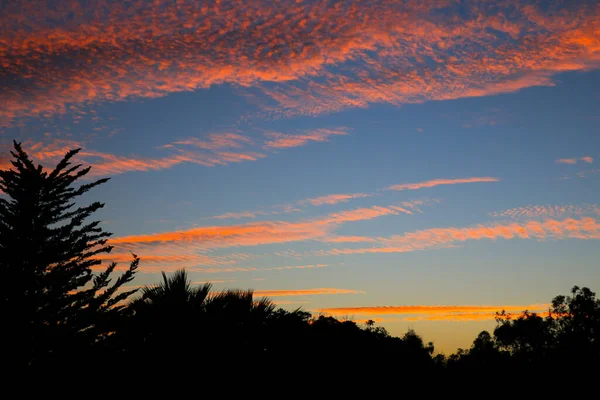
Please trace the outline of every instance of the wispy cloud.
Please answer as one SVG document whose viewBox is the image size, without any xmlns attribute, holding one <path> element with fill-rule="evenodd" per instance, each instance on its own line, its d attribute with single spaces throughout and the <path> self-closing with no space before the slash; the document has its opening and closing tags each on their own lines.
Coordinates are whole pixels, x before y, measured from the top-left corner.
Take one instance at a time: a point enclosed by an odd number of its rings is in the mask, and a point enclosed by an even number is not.
<svg viewBox="0 0 600 400">
<path fill-rule="evenodd" d="M 264 148 L 272 150 L 275 149 L 282 149 L 302 146 L 311 141 L 318 142 L 328 142 L 328 138 L 333 135 L 347 135 L 348 133 L 346 129 L 318 129 L 310 131 L 303 134 L 287 134 L 276 132 L 268 132 L 264 135 L 269 139 L 264 142 Z"/>
<path fill-rule="evenodd" d="M 273 221 L 250 222 L 243 224 L 223 226 L 206 226 L 183 230 L 140 235 L 125 236 L 111 239 L 111 243 L 115 245 L 136 245 L 170 243 L 199 243 L 205 249 L 239 246 L 254 246 L 259 245 L 321 239 L 325 237 L 340 224 L 357 221 L 368 220 L 387 215 L 396 215 L 400 213 L 410 214 L 412 212 L 400 206 L 391 205 L 387 207 L 375 206 L 355 209 L 337 213 L 331 213 L 322 217 L 295 222 Z"/>
<path fill-rule="evenodd" d="M 432 180 L 414 183 L 402 184 L 393 185 L 388 187 L 387 190 L 394 190 L 398 191 L 407 190 L 416 190 L 424 188 L 428 188 L 441 185 L 450 185 L 470 183 L 491 182 L 496 182 L 501 181 L 497 178 L 491 177 L 468 177 L 470 178 L 448 179 L 434 179 Z"/>
<path fill-rule="evenodd" d="M 491 217 L 518 219 L 557 217 L 581 215 L 600 215 L 600 205 L 596 204 L 586 204 L 582 205 L 531 205 L 513 208 L 498 212 L 489 213 Z"/>
<path fill-rule="evenodd" d="M 325 223 L 333 223 L 338 224 L 348 222 L 367 220 L 388 215 L 409 214 L 413 214 L 412 210 L 402 207 L 393 205 L 385 207 L 381 206 L 376 206 L 361 208 L 329 214 L 329 217 L 320 222 Z"/>
<path fill-rule="evenodd" d="M 600 223 L 594 218 L 585 217 L 580 219 L 567 218 L 562 220 L 550 219 L 542 221 L 530 221 L 521 224 L 515 223 L 479 225 L 463 228 L 433 228 L 387 237 L 377 238 L 377 245 L 369 248 L 349 248 L 324 250 L 316 253 L 323 255 L 359 254 L 380 253 L 398 253 L 446 247 L 473 240 L 522 239 L 534 239 L 539 240 L 552 239 L 556 240 L 563 239 L 600 239 Z"/>
<path fill-rule="evenodd" d="M 265 158 L 267 154 L 261 152 L 262 145 L 256 143 L 250 137 L 236 133 L 224 132 L 226 133 L 211 133 L 205 138 L 189 138 L 172 142 L 160 147 L 159 151 L 167 154 L 158 156 L 118 155 L 89 149 L 87 143 L 70 140 L 48 140 L 36 142 L 29 140 L 24 143 L 25 148 L 31 155 L 33 159 L 44 164 L 56 163 L 70 150 L 77 148 L 82 149 L 77 157 L 81 162 L 93 165 L 89 177 L 123 174 L 121 173 L 157 171 L 171 168 L 177 165 L 187 163 L 208 167 L 223 166 L 236 163 L 255 161 Z M 337 130 L 323 129 L 314 131 L 306 135 L 305 140 L 297 140 L 295 146 L 301 146 L 311 140 L 315 140 L 320 135 L 325 139 L 317 141 L 327 141 L 326 136 L 330 134 L 346 134 L 341 127 Z M 244 217 L 254 217 L 261 212 L 246 211 Z M 267 144 L 273 141 L 267 141 L 264 146 L 268 148 Z M 240 217 L 232 214 L 231 218 Z M 0 151 L 9 152 L 7 148 Z M 5 167 L 11 166 L 5 162 Z M 279 146 L 282 148 L 291 146 Z"/>
<path fill-rule="evenodd" d="M 365 306 L 355 307 L 321 308 L 316 311 L 325 314 L 335 316 L 352 316 L 356 315 L 361 316 L 407 315 L 411 316 L 402 318 L 407 321 L 429 320 L 460 321 L 466 321 L 494 319 L 495 313 L 503 310 L 510 314 L 519 314 L 523 311 L 527 310 L 533 312 L 540 311 L 546 313 L 550 305 L 546 304 L 533 304 L 531 305 L 418 305 L 396 306 Z"/>
<path fill-rule="evenodd" d="M 577 159 L 575 158 L 560 158 L 562 159 L 557 159 L 555 162 L 558 164 L 575 164 L 577 163 Z"/>
<path fill-rule="evenodd" d="M 237 263 L 235 254 L 226 256 L 212 256 L 205 253 L 216 249 L 238 247 L 248 247 L 306 241 L 328 242 L 333 243 L 367 241 L 358 237 L 335 236 L 334 232 L 336 228 L 345 223 L 369 220 L 389 215 L 408 214 L 413 213 L 405 207 L 411 207 L 415 210 L 427 202 L 417 201 L 383 207 L 379 206 L 360 208 L 337 213 L 331 213 L 321 217 L 293 222 L 277 221 L 264 221 L 222 226 L 205 226 L 182 230 L 136 235 L 123 236 L 110 239 L 110 243 L 116 247 L 118 253 L 105 256 L 107 261 L 119 261 L 128 259 L 130 251 L 134 251 L 155 270 L 165 267 L 170 269 L 176 266 L 193 266 L 199 271 L 212 272 L 225 271 L 223 267 L 230 268 L 232 272 L 237 271 L 233 265 Z M 273 267 L 273 270 L 286 269 L 283 267 Z M 200 268 L 199 265 L 206 265 L 210 268 Z M 243 259 L 241 255 L 237 255 L 237 260 Z M 296 266 L 289 268 L 301 268 Z"/>
<path fill-rule="evenodd" d="M 582 156 L 584 157 L 574 158 L 561 158 L 554 161 L 558 164 L 564 164 L 573 165 L 577 163 L 579 161 L 587 163 L 593 163 L 594 159 L 593 157 L 589 156 Z"/>
<path fill-rule="evenodd" d="M 376 238 L 364 236 L 334 236 L 323 239 L 324 242 L 333 243 L 358 243 L 373 242 L 377 242 Z"/>
<path fill-rule="evenodd" d="M 234 219 L 251 218 L 253 219 L 259 216 L 269 215 L 269 212 L 261 211 L 243 211 L 239 212 L 230 212 L 210 217 L 210 218 L 215 219 Z"/>
<path fill-rule="evenodd" d="M 299 201 L 298 204 L 310 204 L 314 206 L 331 205 L 348 202 L 348 201 L 353 199 L 370 197 L 374 195 L 370 193 L 349 193 L 347 194 L 331 194 L 303 200 Z"/>
<path fill-rule="evenodd" d="M 178 145 L 191 146 L 202 149 L 215 151 L 216 150 L 220 150 L 226 148 L 240 148 L 253 143 L 252 139 L 243 135 L 235 133 L 213 133 L 208 135 L 208 140 L 203 140 L 199 138 L 190 138 L 173 142 L 162 147 L 167 148 L 172 148 Z"/>
<path fill-rule="evenodd" d="M 482 321 L 494 320 L 496 317 L 496 312 L 491 313 L 459 313 L 437 314 L 402 318 L 406 321 L 440 321 L 459 322 Z M 539 316 L 544 318 L 548 316 L 549 312 L 545 311 L 527 310 L 535 313 Z M 521 314 L 519 312 L 508 313 L 514 318 Z"/>
<path fill-rule="evenodd" d="M 348 0 L 342 8 L 337 2 L 283 0 L 279 2 L 234 0 L 207 3 L 188 0 L 177 1 L 161 0 L 105 1 L 103 8 L 92 2 L 67 0 L 59 2 L 14 2 L 3 8 L 0 24 L 5 28 L 0 47 L 0 76 L 6 84 L 0 95 L 2 123 L 18 117 L 63 112 L 75 105 L 140 98 L 153 98 L 171 93 L 196 90 L 225 83 L 258 88 L 275 104 L 274 109 L 286 113 L 316 114 L 378 103 L 402 104 L 513 92 L 527 87 L 553 84 L 552 78 L 556 73 L 597 68 L 600 61 L 597 30 L 600 11 L 594 3 L 558 1 L 551 3 L 455 1 L 433 2 L 413 2 Z"/>
<path fill-rule="evenodd" d="M 348 289 L 330 288 L 317 288 L 313 289 L 307 289 L 285 290 L 257 290 L 253 292 L 256 297 L 279 297 L 296 296 L 319 295 L 326 295 L 349 294 L 364 294 L 364 291 L 360 291 Z"/>
<path fill-rule="evenodd" d="M 348 307 L 326 308 L 318 309 L 319 312 L 335 316 L 354 315 L 395 315 L 418 314 L 437 314 L 460 313 L 487 312 L 513 311 L 520 312 L 526 310 L 546 310 L 549 304 L 534 304 L 532 305 L 438 305 L 413 305 L 391 306 L 368 306 Z"/>
<path fill-rule="evenodd" d="M 578 172 L 577 175 L 580 178 L 585 178 L 591 175 L 595 174 L 600 173 L 600 169 L 589 169 L 591 170 L 586 170 Z"/>
</svg>

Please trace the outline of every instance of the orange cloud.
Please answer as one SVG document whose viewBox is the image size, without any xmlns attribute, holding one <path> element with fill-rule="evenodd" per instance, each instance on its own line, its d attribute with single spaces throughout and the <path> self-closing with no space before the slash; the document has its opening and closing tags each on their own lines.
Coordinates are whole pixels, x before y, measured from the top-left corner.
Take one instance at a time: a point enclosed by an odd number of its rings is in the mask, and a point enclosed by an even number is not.
<svg viewBox="0 0 600 400">
<path fill-rule="evenodd" d="M 167 245 L 172 246 L 176 249 L 182 249 L 192 247 L 197 250 L 205 251 L 218 248 L 245 246 L 255 246 L 271 244 L 313 240 L 320 241 L 328 241 L 336 227 L 343 223 L 373 219 L 383 216 L 404 213 L 409 214 L 413 212 L 401 206 L 392 205 L 385 207 L 377 206 L 365 208 L 360 208 L 337 213 L 331 213 L 323 217 L 295 222 L 271 221 L 252 222 L 243 224 L 222 226 L 205 226 L 184 230 L 118 237 L 110 240 L 111 244 L 126 250 L 134 250 L 140 254 L 144 254 L 141 249 Z M 414 203 L 406 202 L 401 204 L 416 207 L 416 204 L 424 204 L 423 200 Z"/>
<path fill-rule="evenodd" d="M 268 132 L 264 135 L 271 139 L 264 142 L 264 149 L 281 149 L 302 146 L 306 144 L 310 141 L 323 142 L 327 142 L 329 137 L 333 135 L 347 135 L 347 131 L 343 129 L 315 129 L 317 130 L 310 131 L 304 134 L 285 134 L 277 132 Z"/>
<path fill-rule="evenodd" d="M 593 163 L 594 159 L 590 156 L 582 156 L 584 157 L 576 158 L 564 158 L 558 159 L 557 158 L 556 163 L 561 164 L 567 164 L 571 165 L 575 164 L 579 161 L 582 161 L 586 163 Z"/>
<path fill-rule="evenodd" d="M 389 186 L 386 190 L 394 190 L 398 191 L 407 190 L 417 190 L 423 188 L 428 188 L 440 185 L 449 185 L 469 183 L 488 182 L 497 182 L 500 180 L 498 178 L 488 177 L 470 177 L 472 178 L 449 179 L 436 179 L 422 182 L 406 184 L 401 184 Z"/>
<path fill-rule="evenodd" d="M 226 226 L 209 226 L 177 231 L 119 237 L 110 240 L 112 245 L 133 245 L 156 244 L 173 242 L 178 243 L 196 243 L 201 247 L 205 249 L 238 246 L 251 246 L 317 239 L 327 234 L 333 226 L 326 224 L 315 224 L 311 222 L 296 222 L 267 221 Z"/>
<path fill-rule="evenodd" d="M 346 0 L 343 7 L 329 0 L 303 1 L 234 0 L 211 2 L 157 0 L 150 2 L 142 0 L 123 1 L 101 0 L 94 2 L 65 0 L 60 2 L 13 2 L 3 7 L 0 23 L 4 28 L 0 38 L 0 78 L 5 84 L 0 95 L 0 119 L 4 124 L 18 117 L 69 111 L 72 106 L 134 98 L 153 98 L 171 93 L 197 90 L 225 83 L 261 89 L 271 103 L 264 106 L 266 112 L 315 114 L 377 103 L 399 104 L 506 93 L 537 85 L 553 85 L 552 77 L 559 72 L 591 70 L 600 64 L 599 6 L 593 2 L 572 2 L 561 0 L 552 3 L 487 1 L 401 2 L 393 0 Z"/>
<path fill-rule="evenodd" d="M 399 206 L 390 206 L 386 207 L 378 206 L 372 206 L 374 207 L 361 208 L 329 214 L 328 218 L 323 220 L 322 223 L 336 223 L 336 224 L 348 222 L 367 220 L 388 215 L 398 215 L 399 213 L 412 214 L 411 211 Z"/>
<path fill-rule="evenodd" d="M 70 150 L 76 148 L 82 149 L 77 156 L 78 160 L 93 167 L 88 176 L 92 177 L 114 175 L 130 172 L 139 172 L 156 171 L 170 168 L 179 164 L 188 163 L 209 167 L 258 160 L 266 157 L 266 154 L 257 151 L 249 146 L 254 146 L 254 141 L 246 136 L 235 133 L 213 133 L 208 135 L 206 139 L 190 138 L 169 143 L 161 147 L 162 151 L 166 151 L 170 154 L 158 157 L 143 157 L 136 155 L 121 156 L 87 149 L 85 143 L 68 140 L 53 140 L 40 142 L 27 141 L 23 144 L 34 160 L 43 164 L 56 163 Z M 304 145 L 308 140 L 314 140 L 318 137 L 323 137 L 325 142 L 328 134 L 346 134 L 341 127 L 337 130 L 319 129 L 305 135 L 305 140 L 297 140 L 295 146 Z M 240 216 L 232 215 L 225 218 L 253 217 L 246 211 L 247 215 Z M 282 148 L 293 146 L 278 146 Z M 3 165 L 0 159 L 0 168 Z M 265 148 L 269 142 L 265 142 Z"/>
<path fill-rule="evenodd" d="M 494 320 L 496 317 L 496 312 L 492 313 L 454 313 L 434 315 L 430 315 L 414 317 L 405 317 L 404 320 L 407 321 L 446 321 L 457 322 L 480 321 Z M 536 312 L 537 315 L 543 318 L 547 317 L 550 313 L 546 311 L 547 312 Z M 511 314 L 509 313 L 512 318 L 517 318 L 522 312 L 515 312 Z"/>
<path fill-rule="evenodd" d="M 594 218 L 586 217 L 579 219 L 568 218 L 563 220 L 548 219 L 543 221 L 530 221 L 522 224 L 516 223 L 480 225 L 464 228 L 432 228 L 393 236 L 386 238 L 376 238 L 379 246 L 367 248 L 357 248 L 333 249 L 317 252 L 321 255 L 359 254 L 376 253 L 394 253 L 409 252 L 434 248 L 453 246 L 466 241 L 487 239 L 488 240 L 521 238 L 542 240 L 547 239 L 600 239 L 600 223 Z"/>
<path fill-rule="evenodd" d="M 347 289 L 327 288 L 318 288 L 314 289 L 308 289 L 286 290 L 257 290 L 253 292 L 256 297 L 278 297 L 295 296 L 318 295 L 325 295 L 348 294 L 364 294 L 364 291 L 359 291 Z"/>
<path fill-rule="evenodd" d="M 464 314 L 475 313 L 494 313 L 504 310 L 508 312 L 513 311 L 519 313 L 525 310 L 533 311 L 542 310 L 548 310 L 549 304 L 535 304 L 533 305 L 437 305 L 383 306 L 340 307 L 336 308 L 322 308 L 317 310 L 318 312 L 334 316 L 363 315 L 373 315 L 377 316 L 386 315 L 448 315 L 454 313 Z"/>
<path fill-rule="evenodd" d="M 572 158 L 562 158 L 556 160 L 556 163 L 561 164 L 576 164 L 577 160 L 578 159 Z"/>
</svg>

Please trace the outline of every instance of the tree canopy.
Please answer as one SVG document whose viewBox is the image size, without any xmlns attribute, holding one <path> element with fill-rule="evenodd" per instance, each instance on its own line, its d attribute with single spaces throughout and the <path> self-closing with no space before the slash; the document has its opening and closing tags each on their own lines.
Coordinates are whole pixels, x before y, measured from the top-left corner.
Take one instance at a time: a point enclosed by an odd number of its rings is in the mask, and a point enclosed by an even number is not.
<svg viewBox="0 0 600 400">
<path fill-rule="evenodd" d="M 0 172 L 0 269 L 3 274 L 1 286 L 4 321 L 11 329 L 3 330 L 4 343 L 10 343 L 11 352 L 2 360 L 13 368 L 42 368 L 68 358 L 68 353 L 80 352 L 99 344 L 112 332 L 110 324 L 124 308 L 123 302 L 135 291 L 119 291 L 125 284 L 133 279 L 139 260 L 134 256 L 131 266 L 113 282 L 114 263 L 100 271 L 100 255 L 111 252 L 112 246 L 107 245 L 107 239 L 111 234 L 103 230 L 99 221 L 87 221 L 103 204 L 98 202 L 76 207 L 75 201 L 90 190 L 108 181 L 107 178 L 83 184 L 78 184 L 90 171 L 90 167 L 85 168 L 71 161 L 80 150 L 70 150 L 52 171 L 35 165 L 19 143 L 14 142 L 12 168 Z"/>
</svg>

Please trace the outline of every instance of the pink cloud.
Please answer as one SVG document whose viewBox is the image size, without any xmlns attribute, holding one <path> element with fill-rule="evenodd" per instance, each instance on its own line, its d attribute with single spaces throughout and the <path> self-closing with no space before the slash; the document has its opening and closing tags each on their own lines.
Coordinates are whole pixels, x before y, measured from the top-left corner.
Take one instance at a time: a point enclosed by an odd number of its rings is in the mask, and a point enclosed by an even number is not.
<svg viewBox="0 0 600 400">
<path fill-rule="evenodd" d="M 562 158 L 556 160 L 556 163 L 561 164 L 569 164 L 571 165 L 576 164 L 577 160 L 578 159 L 572 158 Z"/>
<path fill-rule="evenodd" d="M 320 142 L 327 142 L 330 136 L 335 135 L 347 135 L 347 130 L 343 129 L 315 129 L 317 130 L 310 131 L 303 134 L 285 134 L 277 132 L 268 132 L 264 134 L 271 140 L 265 141 L 264 146 L 265 149 L 282 149 L 302 146 L 311 141 Z"/>
<path fill-rule="evenodd" d="M 394 190 L 398 191 L 405 190 L 417 190 L 423 188 L 428 188 L 440 185 L 451 185 L 468 183 L 489 182 L 497 182 L 500 180 L 498 178 L 488 177 L 469 177 L 471 178 L 449 179 L 436 179 L 422 182 L 406 184 L 400 184 L 389 186 L 386 190 Z"/>
<path fill-rule="evenodd" d="M 0 44 L 0 69 L 5 82 L 21 82 L 4 86 L 0 98 L 0 119 L 4 125 L 17 117 L 66 112 L 74 106 L 136 98 L 154 98 L 172 93 L 198 90 L 225 83 L 260 89 L 273 105 L 264 105 L 265 112 L 316 114 L 378 103 L 400 104 L 509 93 L 528 87 L 553 84 L 552 76 L 565 71 L 583 71 L 598 68 L 600 56 L 597 31 L 600 11 L 594 2 L 571 3 L 565 2 L 542 3 L 457 1 L 415 2 L 348 0 L 345 7 L 330 1 L 244 1 L 211 2 L 156 0 L 109 1 L 101 8 L 94 2 L 65 0 L 60 2 L 13 2 L 3 8 L 0 23 L 5 28 Z M 468 7 L 469 13 L 458 12 L 460 7 Z"/>
</svg>

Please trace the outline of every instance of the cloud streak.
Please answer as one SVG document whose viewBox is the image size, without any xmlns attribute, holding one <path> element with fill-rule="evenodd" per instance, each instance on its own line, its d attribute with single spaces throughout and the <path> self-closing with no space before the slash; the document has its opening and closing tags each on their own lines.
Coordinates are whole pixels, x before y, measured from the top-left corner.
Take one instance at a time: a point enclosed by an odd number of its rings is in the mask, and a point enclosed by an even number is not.
<svg viewBox="0 0 600 400">
<path fill-rule="evenodd" d="M 331 135 L 348 135 L 347 130 L 343 129 L 317 129 L 315 130 L 309 131 L 303 134 L 285 134 L 277 132 L 268 132 L 264 135 L 269 139 L 264 142 L 264 148 L 270 150 L 291 148 L 306 145 L 307 143 L 312 141 L 317 142 L 328 142 Z"/>
<path fill-rule="evenodd" d="M 144 172 L 165 170 L 184 163 L 200 165 L 206 167 L 225 166 L 231 164 L 259 160 L 268 157 L 256 143 L 250 137 L 236 133 L 210 133 L 206 138 L 189 138 L 177 141 L 161 146 L 160 151 L 169 153 L 163 156 L 145 157 L 134 155 L 119 155 L 97 151 L 87 148 L 87 143 L 64 139 L 36 142 L 29 140 L 24 143 L 26 150 L 30 152 L 33 159 L 44 164 L 57 163 L 69 150 L 77 148 L 81 149 L 77 156 L 79 161 L 91 165 L 90 177 L 122 174 L 132 172 Z M 276 146 L 272 148 L 283 148 L 301 146 L 312 140 L 326 143 L 328 135 L 348 133 L 342 128 L 335 130 L 322 128 L 299 136 L 304 139 L 296 139 L 294 145 Z M 241 216 L 231 215 L 231 218 L 249 217 L 253 218 L 261 212 L 246 212 Z M 0 168 L 10 167 L 9 162 L 0 160 Z M 282 138 L 295 137 L 297 135 L 278 134 L 282 135 L 279 140 L 290 140 Z M 273 149 L 266 144 L 273 142 L 268 140 L 263 147 L 267 149 Z M 323 140 L 316 140 L 319 136 Z M 5 152 L 9 149 L 0 149 Z"/>
<path fill-rule="evenodd" d="M 92 2 L 71 0 L 58 2 L 40 0 L 35 2 L 11 2 L 2 8 L 0 42 L 1 118 L 3 125 L 18 117 L 65 112 L 73 106 L 135 98 L 152 98 L 178 92 L 192 91 L 225 83 L 260 89 L 268 101 L 265 111 L 287 114 L 316 114 L 383 103 L 398 104 L 508 93 L 532 86 L 553 85 L 552 77 L 559 72 L 591 70 L 600 64 L 599 8 L 596 2 L 557 1 L 550 4 L 531 2 L 474 1 L 414 2 L 391 0 L 348 0 L 342 5 L 332 0 L 300 1 L 235 0 L 207 2 L 158 0 L 151 2 L 141 0 L 123 1 L 101 0 Z"/>
<path fill-rule="evenodd" d="M 366 193 L 350 193 L 348 194 L 333 194 L 311 198 L 299 201 L 298 203 L 303 205 L 310 204 L 314 206 L 331 205 L 341 203 L 345 203 L 353 199 L 370 197 L 374 194 Z"/>
<path fill-rule="evenodd" d="M 585 240 L 600 239 L 600 223 L 595 218 L 585 217 L 580 219 L 567 218 L 562 220 L 550 219 L 542 221 L 530 221 L 522 224 L 514 223 L 479 225 L 463 228 L 433 228 L 387 237 L 377 238 L 377 245 L 369 248 L 349 248 L 325 250 L 317 253 L 323 255 L 364 254 L 375 253 L 400 253 L 437 248 L 450 247 L 472 240 L 523 239 L 531 239 L 542 240 L 581 239 Z"/>
<path fill-rule="evenodd" d="M 344 307 L 334 308 L 326 308 L 318 309 L 317 312 L 328 315 L 340 317 L 357 315 L 363 317 L 358 321 L 363 322 L 370 320 L 382 322 L 397 321 L 398 319 L 384 318 L 380 316 L 393 315 L 403 316 L 401 320 L 414 322 L 415 321 L 445 321 L 458 322 L 494 320 L 496 317 L 496 312 L 505 311 L 512 317 L 516 317 L 526 310 L 531 312 L 535 312 L 542 317 L 546 317 L 548 313 L 549 304 L 533 304 L 531 305 L 437 305 L 383 306 Z"/>
<path fill-rule="evenodd" d="M 584 157 L 576 158 L 561 158 L 554 161 L 558 164 L 564 164 L 573 165 L 577 163 L 579 161 L 586 163 L 593 163 L 594 159 L 593 157 L 589 156 L 582 156 Z"/>
<path fill-rule="evenodd" d="M 522 219 L 558 217 L 571 216 L 594 215 L 600 215 L 600 206 L 596 204 L 585 204 L 583 205 L 531 205 L 513 208 L 498 212 L 494 212 L 487 214 L 493 217 L 499 218 Z"/>
<path fill-rule="evenodd" d="M 414 183 L 392 185 L 392 186 L 387 187 L 387 190 L 401 191 L 406 190 L 416 190 L 424 188 L 429 188 L 441 185 L 451 185 L 471 183 L 492 182 L 496 182 L 501 181 L 497 178 L 491 177 L 468 177 L 470 178 L 448 179 L 434 179 L 432 180 Z"/>
</svg>

